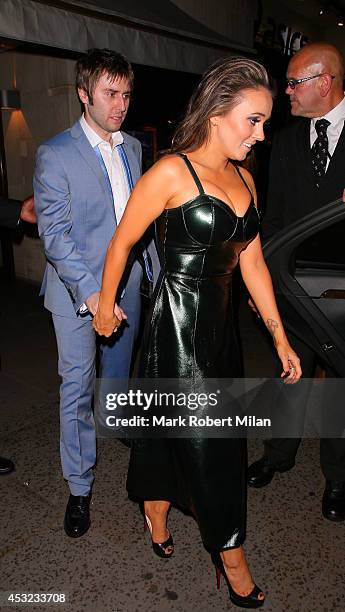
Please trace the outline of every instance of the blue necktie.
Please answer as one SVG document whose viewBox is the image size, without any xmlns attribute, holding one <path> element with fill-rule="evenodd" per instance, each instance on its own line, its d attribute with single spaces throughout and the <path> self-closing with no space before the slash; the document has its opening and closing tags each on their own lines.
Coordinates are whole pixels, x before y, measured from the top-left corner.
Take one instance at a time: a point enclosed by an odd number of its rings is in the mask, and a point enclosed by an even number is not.
<svg viewBox="0 0 345 612">
<path fill-rule="evenodd" d="M 105 177 L 109 193 L 111 198 L 113 202 L 114 208 L 115 222 L 117 226 L 117 221 L 115 209 L 114 197 L 107 169 L 106 168 L 103 158 L 98 145 L 94 149 L 101 167 L 103 173 Z"/>
<path fill-rule="evenodd" d="M 131 172 L 130 167 L 126 153 L 122 144 L 117 145 L 117 146 L 123 166 L 125 170 L 128 186 L 130 192 L 132 191 L 134 186 Z M 152 264 L 150 256 L 147 250 L 143 244 L 139 241 L 139 248 L 143 258 L 144 262 L 145 271 L 149 282 L 153 283 L 153 277 Z"/>
<path fill-rule="evenodd" d="M 130 167 L 126 153 L 122 144 L 118 144 L 117 147 L 125 173 L 130 194 L 134 186 L 131 172 Z M 140 241 L 138 246 L 139 246 L 140 255 L 142 255 L 143 260 L 146 274 L 149 282 L 153 283 L 153 277 L 152 264 L 150 256 L 147 250 Z M 108 187 L 113 202 L 114 204 L 114 195 L 112 189 L 111 184 L 107 170 L 102 156 L 98 146 L 94 149 L 98 158 L 100 165 L 105 176 Z M 114 206 L 114 210 L 116 225 L 117 223 L 115 209 L 115 204 Z"/>
</svg>

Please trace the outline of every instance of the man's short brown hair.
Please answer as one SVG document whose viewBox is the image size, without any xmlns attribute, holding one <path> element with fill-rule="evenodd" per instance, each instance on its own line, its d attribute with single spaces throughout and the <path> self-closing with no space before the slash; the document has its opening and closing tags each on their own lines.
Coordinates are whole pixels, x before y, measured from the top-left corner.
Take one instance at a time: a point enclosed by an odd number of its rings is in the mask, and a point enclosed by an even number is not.
<svg viewBox="0 0 345 612">
<path fill-rule="evenodd" d="M 134 76 L 131 65 L 123 55 L 109 49 L 96 49 L 90 49 L 76 62 L 76 90 L 80 89 L 84 90 L 88 97 L 90 104 L 93 104 L 93 92 L 101 76 L 106 73 L 115 80 L 117 78 L 127 78 L 132 89 L 133 86 Z"/>
</svg>

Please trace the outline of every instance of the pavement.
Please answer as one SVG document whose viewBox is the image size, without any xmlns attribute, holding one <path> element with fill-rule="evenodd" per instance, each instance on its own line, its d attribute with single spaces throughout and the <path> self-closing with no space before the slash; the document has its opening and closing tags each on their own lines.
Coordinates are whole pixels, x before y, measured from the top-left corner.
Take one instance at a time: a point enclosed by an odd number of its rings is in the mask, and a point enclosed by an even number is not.
<svg viewBox="0 0 345 612">
<path fill-rule="evenodd" d="M 67 537 L 63 529 L 63 519 L 69 490 L 61 475 L 59 453 L 58 385 L 56 346 L 50 316 L 44 309 L 36 286 L 19 281 L 2 291 L 0 328 L 2 367 L 0 377 L 0 455 L 12 459 L 16 465 L 15 473 L 0 477 L 1 518 L 0 525 L 0 591 L 4 600 L 4 593 L 55 593 L 56 604 L 19 603 L 11 606 L 3 605 L 2 610 L 56 610 L 76 612 L 219 612 L 236 608 L 229 602 L 225 582 L 217 592 L 214 571 L 193 518 L 174 509 L 170 511 L 169 525 L 175 540 L 175 554 L 170 560 L 161 560 L 152 553 L 148 535 L 144 535 L 141 516 L 136 505 L 127 498 L 125 483 L 129 451 L 119 440 L 101 438 L 98 442 L 98 457 L 91 509 L 93 525 L 84 537 L 74 540 Z M 345 523 L 333 524 L 321 518 L 321 504 L 324 482 L 319 465 L 318 439 L 303 440 L 294 470 L 284 474 L 277 474 L 268 488 L 248 491 L 248 530 L 245 548 L 254 578 L 266 594 L 265 612 L 343 612 L 345 608 L 344 551 Z M 241 309 L 241 332 L 247 375 L 261 377 L 273 374 L 274 361 L 270 344 L 243 302 Z M 249 461 L 261 456 L 261 440 L 249 440 Z"/>
</svg>

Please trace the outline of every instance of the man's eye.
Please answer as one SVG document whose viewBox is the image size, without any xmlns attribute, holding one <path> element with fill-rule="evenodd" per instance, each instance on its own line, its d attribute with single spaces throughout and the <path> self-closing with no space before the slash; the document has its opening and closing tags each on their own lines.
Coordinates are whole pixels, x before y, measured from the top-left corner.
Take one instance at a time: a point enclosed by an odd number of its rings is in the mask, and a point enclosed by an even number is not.
<svg viewBox="0 0 345 612">
<path fill-rule="evenodd" d="M 129 93 L 121 94 L 120 92 L 108 91 L 107 90 L 106 95 L 111 98 L 120 97 L 122 96 L 126 101 L 131 99 L 131 94 Z"/>
</svg>

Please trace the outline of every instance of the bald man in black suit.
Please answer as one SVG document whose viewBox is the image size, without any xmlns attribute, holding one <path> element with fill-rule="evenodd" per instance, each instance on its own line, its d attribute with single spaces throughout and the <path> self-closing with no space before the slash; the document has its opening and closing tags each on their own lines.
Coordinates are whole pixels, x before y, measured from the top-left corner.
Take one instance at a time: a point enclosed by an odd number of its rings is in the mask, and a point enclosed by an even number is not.
<svg viewBox="0 0 345 612">
<path fill-rule="evenodd" d="M 299 119 L 279 132 L 274 139 L 271 156 L 267 211 L 263 223 L 263 238 L 267 239 L 309 213 L 344 195 L 345 179 L 345 99 L 343 86 L 344 72 L 344 60 L 337 48 L 327 43 L 311 43 L 303 48 L 292 57 L 288 65 L 286 93 L 290 96 L 291 114 Z M 320 463 L 326 482 L 322 504 L 322 515 L 330 521 L 345 521 L 345 440 L 340 438 L 325 438 L 320 440 Z M 264 456 L 248 468 L 248 485 L 257 488 L 263 487 L 270 483 L 276 471 L 285 472 L 293 467 L 301 438 L 273 438 L 265 443 Z M 304 377 L 313 378 L 317 355 L 300 339 L 288 333 L 290 343 L 300 357 Z M 328 370 L 326 374 L 332 377 L 336 374 Z M 288 409 L 292 416 L 294 407 L 290 405 Z M 302 415 L 304 407 L 299 406 Z"/>
</svg>

